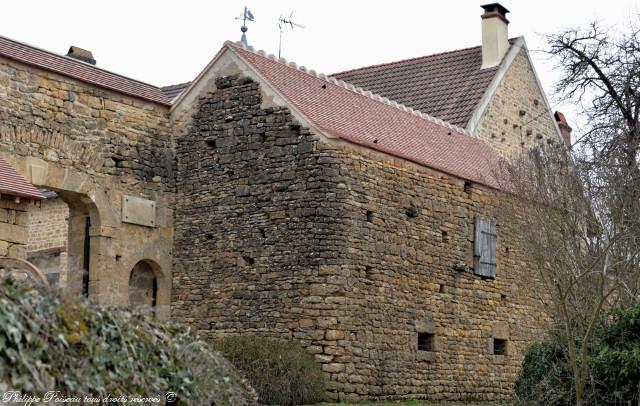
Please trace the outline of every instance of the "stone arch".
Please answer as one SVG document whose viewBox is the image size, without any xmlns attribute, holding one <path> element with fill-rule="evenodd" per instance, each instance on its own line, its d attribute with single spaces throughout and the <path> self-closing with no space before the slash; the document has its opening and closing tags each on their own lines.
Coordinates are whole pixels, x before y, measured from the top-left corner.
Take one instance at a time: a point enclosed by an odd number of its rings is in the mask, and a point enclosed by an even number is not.
<svg viewBox="0 0 640 406">
<path fill-rule="evenodd" d="M 156 275 L 148 261 L 143 260 L 137 263 L 130 272 L 128 285 L 129 305 L 132 306 L 146 306 L 155 308 L 157 303 L 157 297 L 158 285 Z"/>
<path fill-rule="evenodd" d="M 132 258 L 123 265 L 126 270 L 127 290 L 127 302 L 129 306 L 148 305 L 152 305 L 157 318 L 161 320 L 165 320 L 169 318 L 169 313 L 171 281 L 168 272 L 167 264 L 162 265 L 157 261 L 152 259 L 143 252 L 138 258 Z M 155 281 L 155 288 L 153 284 Z"/>
<path fill-rule="evenodd" d="M 3 155 L 25 178 L 35 185 L 56 192 L 69 207 L 68 253 L 69 271 L 68 291 L 77 293 L 84 292 L 94 301 L 101 304 L 113 304 L 113 297 L 108 291 L 109 272 L 115 268 L 115 261 L 112 254 L 112 238 L 116 229 L 120 227 L 120 221 L 103 187 L 99 186 L 89 175 L 68 167 L 62 167 L 38 158 Z"/>
</svg>

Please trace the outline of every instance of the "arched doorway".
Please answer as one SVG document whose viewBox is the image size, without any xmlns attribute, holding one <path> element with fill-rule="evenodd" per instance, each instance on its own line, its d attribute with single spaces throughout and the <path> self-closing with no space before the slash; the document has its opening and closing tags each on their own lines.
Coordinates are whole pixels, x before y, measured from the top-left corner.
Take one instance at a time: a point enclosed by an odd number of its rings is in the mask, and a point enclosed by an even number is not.
<svg viewBox="0 0 640 406">
<path fill-rule="evenodd" d="M 129 303 L 131 306 L 144 307 L 155 309 L 157 302 L 158 282 L 154 271 L 151 265 L 145 261 L 139 261 L 133 268 L 129 277 Z"/>
</svg>

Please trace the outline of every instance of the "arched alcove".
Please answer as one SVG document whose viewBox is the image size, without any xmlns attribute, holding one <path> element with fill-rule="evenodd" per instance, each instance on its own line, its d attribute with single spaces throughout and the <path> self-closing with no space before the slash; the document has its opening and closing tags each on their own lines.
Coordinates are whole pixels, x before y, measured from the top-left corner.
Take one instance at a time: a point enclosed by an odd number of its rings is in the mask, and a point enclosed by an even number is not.
<svg viewBox="0 0 640 406">
<path fill-rule="evenodd" d="M 154 309 L 157 303 L 158 289 L 158 281 L 152 265 L 148 262 L 143 260 L 136 264 L 131 271 L 129 278 L 128 293 L 129 291 L 129 304 L 132 306 L 146 306 Z"/>
</svg>

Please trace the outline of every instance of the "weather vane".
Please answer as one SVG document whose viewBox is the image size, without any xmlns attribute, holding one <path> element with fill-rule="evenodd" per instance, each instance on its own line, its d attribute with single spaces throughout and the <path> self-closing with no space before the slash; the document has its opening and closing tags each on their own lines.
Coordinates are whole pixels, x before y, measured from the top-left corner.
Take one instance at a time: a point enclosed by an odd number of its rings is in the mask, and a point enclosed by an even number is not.
<svg viewBox="0 0 640 406">
<path fill-rule="evenodd" d="M 249 9 L 245 6 L 244 11 L 242 15 L 238 17 L 235 17 L 236 20 L 243 20 L 243 24 L 241 28 L 242 34 L 241 38 L 241 42 L 246 46 L 248 46 L 246 35 L 248 28 L 246 25 L 247 21 L 254 22 L 255 22 L 254 16 L 253 15 Z"/>
<path fill-rule="evenodd" d="M 284 29 L 285 31 L 288 25 L 292 31 L 294 27 L 304 28 L 305 27 L 292 21 L 293 10 L 288 18 L 286 18 L 281 15 L 278 20 L 278 26 L 280 31 L 279 44 L 279 50 L 278 57 L 280 58 L 281 57 L 282 45 L 282 34 Z"/>
</svg>

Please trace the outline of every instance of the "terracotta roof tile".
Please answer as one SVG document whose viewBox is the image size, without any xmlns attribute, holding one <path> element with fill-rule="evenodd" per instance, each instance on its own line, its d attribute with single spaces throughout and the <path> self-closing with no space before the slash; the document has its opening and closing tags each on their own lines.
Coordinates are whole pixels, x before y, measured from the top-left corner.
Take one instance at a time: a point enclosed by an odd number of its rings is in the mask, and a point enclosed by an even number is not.
<svg viewBox="0 0 640 406">
<path fill-rule="evenodd" d="M 160 88 L 104 70 L 94 66 L 69 57 L 59 55 L 0 36 L 0 56 L 8 58 L 25 64 L 46 70 L 114 91 L 154 102 L 165 105 L 171 105 L 170 99 L 162 93 Z"/>
<path fill-rule="evenodd" d="M 253 68 L 316 127 L 330 135 L 402 158 L 458 177 L 498 188 L 494 175 L 500 157 L 484 142 L 461 129 L 421 114 L 375 98 L 326 79 L 319 75 L 309 74 L 298 68 L 266 57 L 262 54 L 245 49 L 237 43 L 226 44 Z"/>
<path fill-rule="evenodd" d="M 0 156 L 0 194 L 4 194 L 21 197 L 39 200 L 45 199 L 45 196 L 35 187 L 16 171 L 4 158 Z"/>
<path fill-rule="evenodd" d="M 474 110 L 494 76 L 498 68 L 480 69 L 482 62 L 481 47 L 477 46 L 438 54 L 361 68 L 338 73 L 331 76 L 389 98 L 414 109 L 424 112 L 461 127 L 466 126 Z"/>
</svg>

